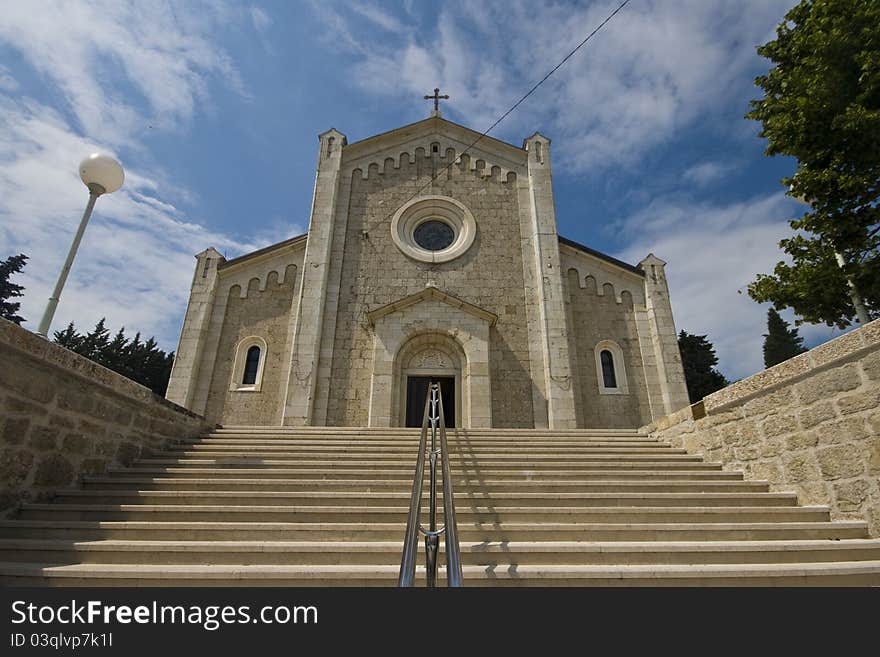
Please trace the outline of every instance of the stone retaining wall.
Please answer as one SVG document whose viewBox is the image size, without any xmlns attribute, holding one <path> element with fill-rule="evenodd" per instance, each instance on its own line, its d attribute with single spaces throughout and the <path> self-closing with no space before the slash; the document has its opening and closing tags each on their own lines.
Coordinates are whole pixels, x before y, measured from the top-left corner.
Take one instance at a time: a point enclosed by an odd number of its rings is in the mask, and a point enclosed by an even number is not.
<svg viewBox="0 0 880 657">
<path fill-rule="evenodd" d="M 0 516 L 12 512 L 20 502 L 47 499 L 53 490 L 74 485 L 82 475 L 103 472 L 109 466 L 125 465 L 149 450 L 160 448 L 171 439 L 200 435 L 211 428 L 203 418 L 156 395 L 147 388 L 5 320 L 0 319 Z"/>
<path fill-rule="evenodd" d="M 656 437 L 705 456 L 707 460 L 722 462 L 725 470 L 743 470 L 747 479 L 767 479 L 775 491 L 797 491 L 800 503 L 830 505 L 833 519 L 863 519 L 869 523 L 871 536 L 880 536 L 880 359 L 880 319 L 708 396 L 703 401 L 642 428 Z"/>
</svg>

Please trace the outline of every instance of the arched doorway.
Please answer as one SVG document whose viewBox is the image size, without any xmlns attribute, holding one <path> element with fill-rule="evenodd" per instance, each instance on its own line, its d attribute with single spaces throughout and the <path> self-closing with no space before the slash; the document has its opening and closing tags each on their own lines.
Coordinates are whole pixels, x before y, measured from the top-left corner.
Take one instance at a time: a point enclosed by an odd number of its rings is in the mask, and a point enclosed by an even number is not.
<svg viewBox="0 0 880 657">
<path fill-rule="evenodd" d="M 372 311 L 366 315 L 374 329 L 373 348 L 373 369 L 370 379 L 369 413 L 368 422 L 371 427 L 401 426 L 405 423 L 406 377 L 411 375 L 450 376 L 454 378 L 455 420 L 456 427 L 483 428 L 492 426 L 492 398 L 490 374 L 490 330 L 498 317 L 490 313 L 432 287 L 427 287 L 422 291 Z"/>
<path fill-rule="evenodd" d="M 416 336 L 402 346 L 395 361 L 395 388 L 394 395 L 398 426 L 421 426 L 428 383 L 432 381 L 440 382 L 445 414 L 446 427 L 462 427 L 462 408 L 463 390 L 462 364 L 465 360 L 462 350 L 452 338 L 444 334 L 430 333 Z"/>
</svg>

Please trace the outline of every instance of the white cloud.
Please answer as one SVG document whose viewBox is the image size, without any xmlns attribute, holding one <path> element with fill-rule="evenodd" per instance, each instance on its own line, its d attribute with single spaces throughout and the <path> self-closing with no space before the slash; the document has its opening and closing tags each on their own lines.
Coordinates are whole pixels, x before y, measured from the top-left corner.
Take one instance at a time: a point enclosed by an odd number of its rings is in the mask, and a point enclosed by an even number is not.
<svg viewBox="0 0 880 657">
<path fill-rule="evenodd" d="M 158 336 L 166 348 L 174 348 L 194 266 L 193 254 L 212 244 L 232 257 L 289 236 L 301 228 L 278 222 L 266 231 L 243 241 L 211 231 L 191 221 L 168 201 L 156 195 L 156 189 L 162 189 L 151 172 L 133 168 L 127 172 L 126 184 L 118 192 L 99 198 L 62 297 L 53 327 L 60 328 L 73 319 L 83 329 L 105 316 L 112 327 L 122 325 Z M 9 191 L 0 200 L 0 257 L 22 251 L 31 258 L 18 280 L 25 288 L 21 312 L 31 329 L 37 325 L 87 201 L 87 192 L 77 174 L 75 163 L 83 154 L 95 150 L 97 144 L 76 134 L 55 111 L 34 103 L 6 101 L 0 107 L 0 188 Z"/>
<path fill-rule="evenodd" d="M 255 29 L 259 32 L 263 32 L 271 25 L 272 21 L 266 11 L 259 7 L 254 6 L 250 8 L 250 16 Z"/>
<path fill-rule="evenodd" d="M 362 17 L 384 30 L 396 33 L 404 32 L 404 26 L 397 18 L 375 6 L 364 2 L 354 2 L 349 4 L 350 9 Z"/>
<path fill-rule="evenodd" d="M 150 159 L 138 133 L 147 120 L 158 129 L 182 130 L 206 98 L 209 84 L 215 80 L 241 92 L 237 75 L 228 56 L 211 41 L 212 30 L 230 19 L 247 20 L 248 12 L 228 9 L 220 3 L 172 5 L 156 2 L 49 3 L 35 1 L 8 5 L 0 15 L 0 41 L 20 52 L 24 60 L 43 76 L 51 94 L 64 97 L 58 110 L 15 93 L 18 85 L 9 69 L 0 69 L 0 190 L 0 259 L 21 251 L 31 257 L 18 281 L 25 287 L 21 313 L 35 329 L 60 269 L 87 200 L 87 192 L 77 174 L 76 163 L 90 151 L 119 149 L 132 155 L 126 163 L 126 182 L 122 189 L 98 201 L 58 307 L 53 330 L 73 321 L 84 330 L 104 316 L 112 329 L 122 325 L 158 338 L 164 349 L 175 349 L 194 265 L 193 254 L 212 244 L 232 257 L 301 231 L 301 227 L 287 225 L 284 236 L 278 221 L 259 235 L 238 239 L 209 230 L 188 218 L 174 203 L 193 200 L 192 192 L 169 183 L 170 173 L 141 163 Z M 116 92 L 128 84 L 137 94 Z"/>
<path fill-rule="evenodd" d="M 121 2 L 114 0 L 97 0 L 86 3 L 56 2 L 49 0 L 31 0 L 25 3 L 9 3 L 0 14 L 0 40 L 19 51 L 26 61 L 62 93 L 69 110 L 75 115 L 80 133 L 113 145 L 131 144 L 138 130 L 147 124 L 168 128 L 191 117 L 197 104 L 207 96 L 207 80 L 213 75 L 222 76 L 229 84 L 241 86 L 236 73 L 227 55 L 210 42 L 210 33 L 224 15 L 221 5 L 192 2 L 178 9 L 167 3 L 155 1 Z M 115 85 L 105 83 L 120 74 L 137 90 L 141 102 L 135 103 L 130 96 L 122 94 Z"/>
<path fill-rule="evenodd" d="M 710 161 L 700 163 L 688 168 L 681 176 L 684 181 L 700 187 L 706 186 L 723 179 L 729 173 L 735 168 L 730 164 Z"/>
<path fill-rule="evenodd" d="M 706 334 L 716 348 L 720 370 L 730 379 L 742 378 L 763 369 L 762 344 L 766 326 L 767 304 L 759 305 L 749 298 L 746 289 L 757 273 L 769 273 L 782 257 L 777 241 L 791 233 L 787 220 L 798 212 L 798 205 L 781 192 L 728 205 L 695 202 L 679 198 L 659 199 L 622 222 L 620 227 L 634 242 L 617 256 L 626 261 L 637 262 L 651 252 L 669 263 L 666 269 L 677 329 L 696 334 Z M 805 326 L 801 332 L 813 344 L 817 339 L 828 340 L 828 327 Z"/>
<path fill-rule="evenodd" d="M 628 5 L 494 132 L 515 142 L 537 129 L 554 138 L 555 161 L 574 172 L 593 171 L 635 162 L 674 133 L 743 93 L 743 74 L 759 60 L 753 45 L 764 42 L 790 5 L 790 0 L 685 0 L 666 2 L 648 0 Z M 499 5 L 461 1 L 442 5 L 434 29 L 398 29 L 399 40 L 378 39 L 360 24 L 351 10 L 320 7 L 316 13 L 332 27 L 331 36 L 358 55 L 358 69 L 351 79 L 369 92 L 391 98 L 414 97 L 437 85 L 450 94 L 449 111 L 477 129 L 485 129 L 538 81 L 617 6 L 617 1 L 600 0 L 583 6 L 513 0 Z"/>
<path fill-rule="evenodd" d="M 0 91 L 10 92 L 14 92 L 18 90 L 19 84 L 11 74 L 7 67 L 0 65 Z"/>
</svg>

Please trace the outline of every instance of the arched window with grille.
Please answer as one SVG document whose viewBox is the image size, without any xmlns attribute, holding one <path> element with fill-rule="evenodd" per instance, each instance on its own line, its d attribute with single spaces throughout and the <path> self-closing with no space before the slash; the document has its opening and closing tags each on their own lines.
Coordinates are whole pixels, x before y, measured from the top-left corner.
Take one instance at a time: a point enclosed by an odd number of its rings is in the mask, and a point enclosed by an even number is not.
<svg viewBox="0 0 880 657">
<path fill-rule="evenodd" d="M 259 392 L 261 388 L 262 377 L 267 355 L 267 346 L 265 340 L 257 336 L 250 336 L 240 341 L 236 349 L 232 378 L 230 384 L 230 391 Z"/>
<path fill-rule="evenodd" d="M 618 344 L 609 340 L 603 340 L 596 345 L 595 350 L 599 394 L 628 394 L 627 384 L 623 352 Z"/>
</svg>

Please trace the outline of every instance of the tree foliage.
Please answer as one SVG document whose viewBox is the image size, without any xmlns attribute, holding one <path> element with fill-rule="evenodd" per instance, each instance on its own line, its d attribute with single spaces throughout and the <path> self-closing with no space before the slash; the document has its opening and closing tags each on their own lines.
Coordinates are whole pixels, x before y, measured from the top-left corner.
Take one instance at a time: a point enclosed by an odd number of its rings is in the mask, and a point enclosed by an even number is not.
<svg viewBox="0 0 880 657">
<path fill-rule="evenodd" d="M 679 332 L 678 341 L 690 402 L 694 404 L 707 395 L 728 385 L 726 378 L 714 368 L 718 361 L 713 345 L 707 340 L 707 335 L 692 335 L 683 330 Z"/>
<path fill-rule="evenodd" d="M 23 254 L 9 256 L 6 260 L 0 262 L 0 317 L 4 318 L 19 325 L 26 320 L 17 314 L 20 308 L 20 302 L 9 301 L 9 299 L 17 298 L 22 296 L 23 286 L 11 282 L 10 278 L 14 273 L 20 273 L 29 257 Z"/>
<path fill-rule="evenodd" d="M 77 332 L 72 321 L 63 331 L 54 332 L 54 341 L 58 344 L 98 363 L 149 388 L 159 395 L 165 395 L 175 354 L 162 351 L 152 337 L 144 343 L 139 332 L 131 339 L 125 337 L 124 326 L 111 338 L 103 317 L 91 332 L 84 334 Z"/>
<path fill-rule="evenodd" d="M 760 302 L 772 302 L 777 309 L 791 307 L 805 321 L 846 328 L 857 314 L 848 294 L 847 277 L 854 282 L 872 318 L 880 315 L 880 80 L 880 3 L 875 0 L 804 0 L 790 10 L 777 29 L 777 38 L 756 50 L 774 64 L 768 74 L 755 79 L 764 92 L 764 98 L 752 101 L 748 118 L 762 122 L 761 136 L 768 140 L 766 155 L 785 155 L 797 158 L 796 174 L 783 180 L 791 196 L 809 201 L 812 210 L 790 224 L 797 234 L 780 242 L 779 246 L 790 258 L 790 263 L 778 262 L 772 275 L 760 274 L 749 287 L 749 296 Z M 835 250 L 843 255 L 846 264 L 842 270 L 835 259 Z"/>
<path fill-rule="evenodd" d="M 789 328 L 789 324 L 784 320 L 774 308 L 769 308 L 767 317 L 768 331 L 764 336 L 763 354 L 765 367 L 769 368 L 808 350 L 803 344 L 803 338 L 799 336 L 797 328 Z"/>
</svg>

